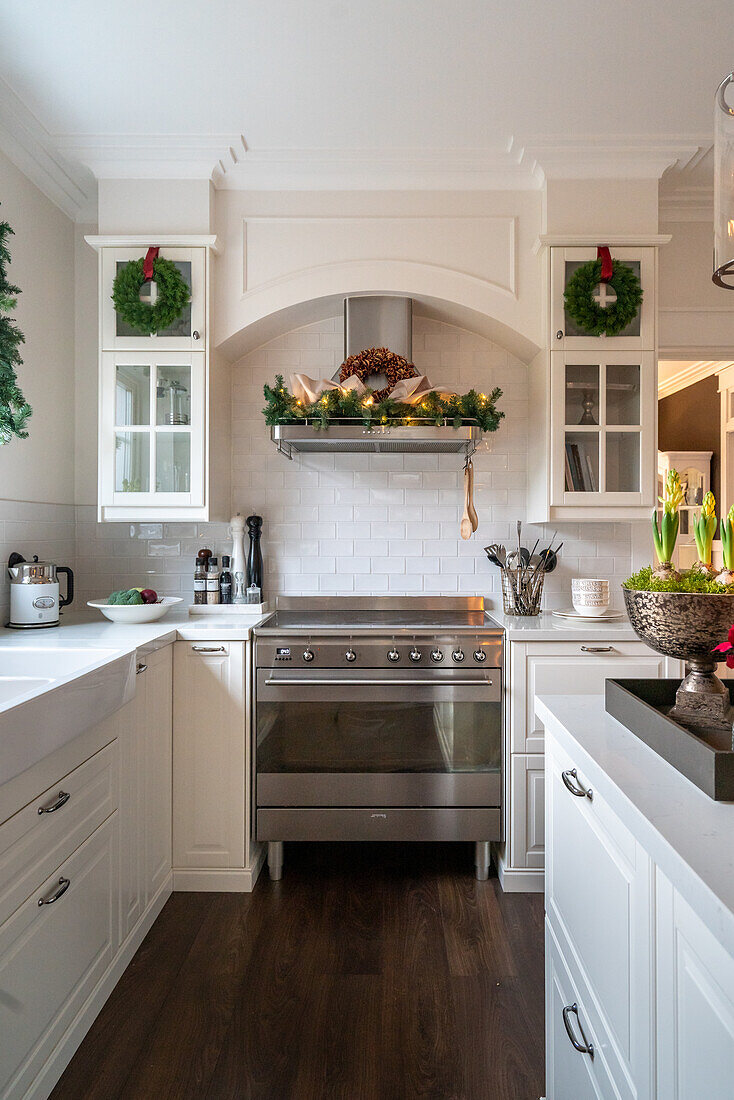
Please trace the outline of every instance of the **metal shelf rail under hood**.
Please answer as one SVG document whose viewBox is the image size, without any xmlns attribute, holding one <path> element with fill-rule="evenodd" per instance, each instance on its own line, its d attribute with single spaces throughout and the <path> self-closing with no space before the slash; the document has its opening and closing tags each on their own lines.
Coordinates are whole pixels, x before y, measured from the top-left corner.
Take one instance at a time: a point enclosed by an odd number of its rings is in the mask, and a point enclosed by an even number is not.
<svg viewBox="0 0 734 1100">
<path fill-rule="evenodd" d="M 341 423 L 324 429 L 318 429 L 309 424 L 274 425 L 271 429 L 271 437 L 280 452 L 291 460 L 293 452 L 386 453 L 435 453 L 473 455 L 482 436 L 480 427 L 464 425 L 456 429 L 447 419 L 441 427 L 433 421 L 405 426 L 375 427 L 368 429 L 362 423 L 351 425 Z"/>
</svg>

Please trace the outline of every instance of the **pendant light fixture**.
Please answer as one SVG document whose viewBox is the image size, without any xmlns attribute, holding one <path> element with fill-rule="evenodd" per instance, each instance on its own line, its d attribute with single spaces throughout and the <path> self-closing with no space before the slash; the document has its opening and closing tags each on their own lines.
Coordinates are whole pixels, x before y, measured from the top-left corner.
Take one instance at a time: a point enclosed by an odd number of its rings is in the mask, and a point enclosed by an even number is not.
<svg viewBox="0 0 734 1100">
<path fill-rule="evenodd" d="M 728 104 L 726 94 L 730 84 L 734 83 L 734 71 L 723 79 L 716 92 L 714 122 L 714 269 L 712 277 L 715 284 L 725 289 L 734 289 L 734 107 Z M 734 100 L 734 88 L 731 96 Z"/>
</svg>

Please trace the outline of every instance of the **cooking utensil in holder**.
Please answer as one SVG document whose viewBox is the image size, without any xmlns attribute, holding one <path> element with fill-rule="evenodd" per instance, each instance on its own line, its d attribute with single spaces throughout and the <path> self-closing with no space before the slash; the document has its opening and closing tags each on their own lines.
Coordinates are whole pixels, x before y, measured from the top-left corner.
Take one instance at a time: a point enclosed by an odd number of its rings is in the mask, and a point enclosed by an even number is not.
<svg viewBox="0 0 734 1100">
<path fill-rule="evenodd" d="M 529 567 L 520 560 L 516 566 L 507 565 L 500 569 L 501 577 L 504 613 L 509 615 L 528 616 L 535 616 L 540 613 L 545 573 L 543 569 Z"/>
</svg>

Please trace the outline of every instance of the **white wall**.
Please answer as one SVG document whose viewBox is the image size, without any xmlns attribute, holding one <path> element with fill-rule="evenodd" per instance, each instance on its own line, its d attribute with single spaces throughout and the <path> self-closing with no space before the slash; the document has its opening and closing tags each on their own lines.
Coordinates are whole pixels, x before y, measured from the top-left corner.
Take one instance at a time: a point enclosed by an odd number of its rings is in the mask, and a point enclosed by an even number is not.
<svg viewBox="0 0 734 1100">
<path fill-rule="evenodd" d="M 480 594 L 499 600 L 497 572 L 488 563 L 482 548 L 490 542 L 514 539 L 515 521 L 525 517 L 528 400 L 527 367 L 490 340 L 444 323 L 418 316 L 414 318 L 414 361 L 421 371 L 460 390 L 502 388 L 506 418 L 476 456 L 476 505 L 481 525 L 471 541 L 463 542 L 458 533 L 463 504 L 461 460 L 458 456 L 406 455 L 299 455 L 291 462 L 276 453 L 260 411 L 264 403 L 262 387 L 278 373 L 304 372 L 314 377 L 331 376 L 343 358 L 342 317 L 329 318 L 281 335 L 239 361 L 233 369 L 233 509 L 264 515 L 263 545 L 269 594 L 430 593 Z M 96 524 L 94 506 L 79 508 L 79 565 L 84 598 L 101 597 L 116 588 L 145 582 L 160 592 L 191 598 L 193 565 L 197 550 L 206 544 L 218 554 L 229 551 L 225 524 Z M 566 525 L 559 534 L 565 541 L 559 570 L 548 580 L 547 607 L 569 604 L 570 576 L 578 574 L 611 576 L 615 588 L 630 572 L 630 524 Z M 529 527 L 524 537 L 545 544 L 552 531 Z"/>
<path fill-rule="evenodd" d="M 8 220 L 15 232 L 9 243 L 11 253 L 10 280 L 21 288 L 16 315 L 26 343 L 20 347 L 24 362 L 18 373 L 21 387 L 34 412 L 29 422 L 29 438 L 0 446 L 0 563 L 5 562 L 11 550 L 70 565 L 74 558 L 74 263 L 73 224 L 0 152 L 0 220 Z M 9 595 L 4 567 L 0 572 L 0 621 L 4 623 Z"/>
</svg>

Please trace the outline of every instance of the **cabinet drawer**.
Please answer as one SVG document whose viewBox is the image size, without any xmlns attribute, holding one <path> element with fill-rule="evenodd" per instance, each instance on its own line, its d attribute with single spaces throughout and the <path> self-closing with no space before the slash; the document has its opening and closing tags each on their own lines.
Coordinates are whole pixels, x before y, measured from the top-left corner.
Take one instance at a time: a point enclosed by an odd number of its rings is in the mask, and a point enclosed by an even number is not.
<svg viewBox="0 0 734 1100">
<path fill-rule="evenodd" d="M 108 745 L 74 770 L 63 777 L 0 826 L 0 924 L 85 840 L 117 807 L 117 741 Z"/>
<path fill-rule="evenodd" d="M 604 1045 L 590 1021 L 582 994 L 575 986 L 558 945 L 546 923 L 546 1100 L 610 1100 L 621 1096 L 611 1078 L 604 1057 Z M 594 1054 L 575 1048 L 567 1027 L 578 1044 L 592 1049 Z"/>
<path fill-rule="evenodd" d="M 0 1061 L 0 1095 L 6 1100 L 22 1096 L 112 959 L 117 938 L 114 896 L 117 813 L 105 821 L 0 927 L 0 1030 L 2 1054 Z M 68 881 L 68 888 L 51 904 L 38 905 L 40 900 L 53 898 Z"/>
<path fill-rule="evenodd" d="M 679 662 L 670 662 L 663 656 L 654 652 L 641 642 L 622 642 L 592 639 L 592 641 L 512 645 L 511 690 L 511 752 L 535 753 L 544 751 L 544 729 L 535 712 L 534 702 L 536 695 L 604 694 L 604 679 L 612 677 L 649 677 L 676 676 Z"/>
<path fill-rule="evenodd" d="M 546 756 L 546 916 L 557 939 L 564 942 L 574 976 L 587 987 L 598 1014 L 598 1027 L 605 1031 L 624 1075 L 636 1083 L 645 1080 L 644 1063 L 650 1048 L 651 989 L 650 982 L 652 932 L 651 925 L 651 860 L 586 779 L 580 766 L 574 771 L 575 764 L 555 743 Z M 569 790 L 590 791 L 591 797 Z M 648 1095 L 643 1090 L 629 1095 Z"/>
</svg>

